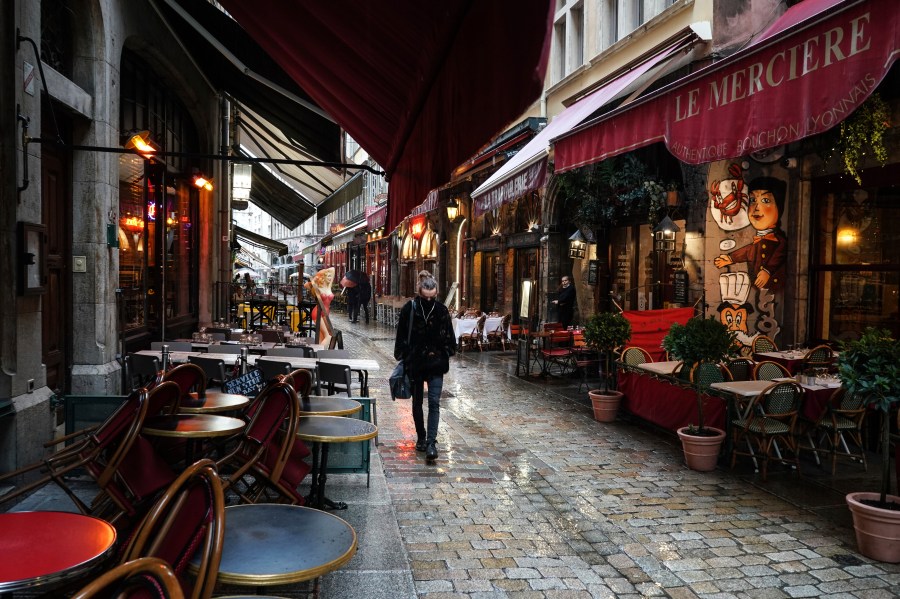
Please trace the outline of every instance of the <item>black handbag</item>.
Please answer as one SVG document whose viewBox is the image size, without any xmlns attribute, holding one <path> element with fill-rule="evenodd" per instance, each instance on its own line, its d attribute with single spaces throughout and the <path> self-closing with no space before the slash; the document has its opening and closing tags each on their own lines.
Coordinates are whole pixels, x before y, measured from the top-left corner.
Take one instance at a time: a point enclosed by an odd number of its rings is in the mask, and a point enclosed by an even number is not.
<svg viewBox="0 0 900 599">
<path fill-rule="evenodd" d="M 389 377 L 389 383 L 392 400 L 401 399 L 410 399 L 412 396 L 412 389 L 410 380 L 403 360 L 400 360 Z M 407 343 L 407 347 L 410 345 L 414 312 L 414 305 L 410 312 Z"/>
</svg>

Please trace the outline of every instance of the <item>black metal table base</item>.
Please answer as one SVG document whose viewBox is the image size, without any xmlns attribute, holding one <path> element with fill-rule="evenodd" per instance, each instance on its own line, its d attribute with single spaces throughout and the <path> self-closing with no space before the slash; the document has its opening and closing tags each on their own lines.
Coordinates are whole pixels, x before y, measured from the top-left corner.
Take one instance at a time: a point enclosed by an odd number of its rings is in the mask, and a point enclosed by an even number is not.
<svg viewBox="0 0 900 599">
<path fill-rule="evenodd" d="M 344 502 L 332 500 L 325 495 L 325 486 L 327 479 L 328 446 L 327 442 L 322 448 L 320 442 L 314 442 L 312 452 L 312 464 L 310 493 L 306 499 L 307 505 L 314 508 L 322 510 L 345 510 L 349 506 Z M 321 460 L 319 459 L 320 455 L 321 450 Z"/>
</svg>

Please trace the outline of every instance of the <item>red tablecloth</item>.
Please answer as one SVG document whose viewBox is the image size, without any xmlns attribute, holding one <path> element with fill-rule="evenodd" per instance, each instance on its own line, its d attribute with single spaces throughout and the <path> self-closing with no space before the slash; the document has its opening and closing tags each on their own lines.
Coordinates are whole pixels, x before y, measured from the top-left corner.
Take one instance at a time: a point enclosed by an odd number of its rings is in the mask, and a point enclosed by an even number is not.
<svg viewBox="0 0 900 599">
<path fill-rule="evenodd" d="M 673 431 L 691 424 L 697 425 L 697 400 L 695 391 L 652 376 L 643 375 L 633 372 L 619 371 L 618 376 L 618 390 L 624 394 L 623 405 L 629 412 L 643 419 Z M 722 398 L 704 395 L 703 399 L 705 425 L 725 429 L 726 402 Z"/>
<path fill-rule="evenodd" d="M 805 393 L 801 410 L 801 416 L 808 420 L 817 421 L 824 412 L 832 395 L 836 389 L 832 388 L 823 388 L 821 389 L 805 389 Z"/>
<path fill-rule="evenodd" d="M 781 358 L 779 357 L 754 354 L 753 358 L 756 362 L 769 361 L 777 363 L 786 368 L 791 375 L 795 375 L 801 367 L 804 358 L 800 357 L 795 359 L 791 358 Z"/>
</svg>

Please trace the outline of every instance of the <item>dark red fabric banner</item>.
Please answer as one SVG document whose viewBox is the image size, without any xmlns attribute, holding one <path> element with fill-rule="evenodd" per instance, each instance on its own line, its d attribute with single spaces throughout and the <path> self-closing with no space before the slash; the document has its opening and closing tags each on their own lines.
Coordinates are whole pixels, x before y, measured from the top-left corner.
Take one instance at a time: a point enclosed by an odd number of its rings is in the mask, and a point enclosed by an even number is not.
<svg viewBox="0 0 900 599">
<path fill-rule="evenodd" d="M 900 11 L 896 0 L 806 0 L 791 8 L 749 47 L 671 85 L 624 109 L 610 112 L 601 119 L 554 140 L 556 172 L 563 172 L 661 141 L 680 162 L 697 164 L 737 157 L 764 150 L 827 131 L 845 119 L 872 94 L 900 54 Z"/>
<path fill-rule="evenodd" d="M 623 407 L 633 414 L 647 421 L 672 431 L 692 424 L 698 425 L 697 397 L 696 391 L 689 387 L 680 386 L 653 376 L 631 372 L 619 371 L 617 381 L 617 389 L 624 394 Z M 721 397 L 703 395 L 704 415 L 704 426 L 711 426 L 725 430 L 726 402 Z"/>
<path fill-rule="evenodd" d="M 387 230 L 391 230 L 434 189 L 449 181 L 452 171 L 526 110 L 539 96 L 543 88 L 555 2 L 548 0 L 455 0 L 416 2 L 335 0 L 300 2 L 289 0 L 222 0 L 222 5 L 271 57 L 384 168 L 390 179 Z"/>
<path fill-rule="evenodd" d="M 669 309 L 634 311 L 624 311 L 623 315 L 632 325 L 632 335 L 628 343 L 629 346 L 637 346 L 643 348 L 653 357 L 654 361 L 659 361 L 664 358 L 665 352 L 661 347 L 662 340 L 668 332 L 672 323 L 685 324 L 694 314 L 694 308 L 676 308 Z"/>
</svg>

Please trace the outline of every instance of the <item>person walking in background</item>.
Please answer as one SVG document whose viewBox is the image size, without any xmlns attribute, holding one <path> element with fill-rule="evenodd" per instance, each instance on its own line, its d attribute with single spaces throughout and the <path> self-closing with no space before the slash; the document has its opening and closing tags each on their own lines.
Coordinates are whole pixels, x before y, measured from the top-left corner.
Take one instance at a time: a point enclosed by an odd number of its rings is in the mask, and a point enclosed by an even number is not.
<svg viewBox="0 0 900 599">
<path fill-rule="evenodd" d="M 444 375 L 449 369 L 449 358 L 456 353 L 456 341 L 449 312 L 437 298 L 437 283 L 429 271 L 420 271 L 417 289 L 417 296 L 401 309 L 395 343 L 394 353 L 395 359 L 403 361 L 412 385 L 412 414 L 417 434 L 416 451 L 424 451 L 428 460 L 437 459 L 436 439 L 440 416 L 440 399 Z M 426 429 L 423 408 L 425 382 L 428 387 L 428 420 Z"/>
<path fill-rule="evenodd" d="M 344 275 L 341 281 L 341 285 L 344 289 L 347 296 L 348 316 L 350 322 L 358 324 L 359 318 L 360 307 L 362 307 L 365 313 L 365 322 L 369 324 L 369 308 L 368 304 L 371 297 L 371 286 L 368 275 L 362 271 L 356 270 L 349 270 Z"/>
<path fill-rule="evenodd" d="M 558 293 L 558 299 L 552 301 L 552 303 L 557 305 L 558 319 L 564 329 L 566 329 L 571 325 L 573 318 L 576 299 L 576 292 L 574 287 L 571 282 L 571 277 L 567 275 L 561 277 L 561 286 Z"/>
</svg>

